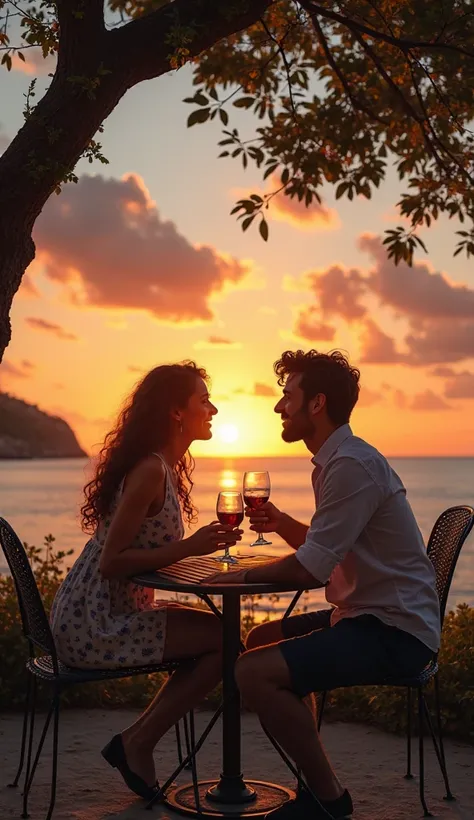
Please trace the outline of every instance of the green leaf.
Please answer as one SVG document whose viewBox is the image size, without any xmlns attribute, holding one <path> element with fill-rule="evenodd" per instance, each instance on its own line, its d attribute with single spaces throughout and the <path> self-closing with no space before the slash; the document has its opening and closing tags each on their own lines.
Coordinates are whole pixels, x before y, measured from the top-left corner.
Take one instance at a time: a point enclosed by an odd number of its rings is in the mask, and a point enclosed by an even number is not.
<svg viewBox="0 0 474 820">
<path fill-rule="evenodd" d="M 250 225 L 255 217 L 255 214 L 252 215 L 247 217 L 242 221 L 242 230 L 245 232 Z"/>
<path fill-rule="evenodd" d="M 188 118 L 187 123 L 187 127 L 190 127 L 197 123 L 202 123 L 208 120 L 210 113 L 210 108 L 202 108 L 194 111 Z"/>
<path fill-rule="evenodd" d="M 208 103 L 208 98 L 201 92 L 197 92 L 194 98 L 194 102 L 201 106 L 206 106 Z"/>
<path fill-rule="evenodd" d="M 251 107 L 255 101 L 255 99 L 256 98 L 247 96 L 248 97 L 243 97 L 239 98 L 233 102 L 234 107 L 243 108 L 247 109 Z"/>
<path fill-rule="evenodd" d="M 268 241 L 269 231 L 268 224 L 264 218 L 262 218 L 262 219 L 259 226 L 259 231 L 264 241 Z"/>
</svg>

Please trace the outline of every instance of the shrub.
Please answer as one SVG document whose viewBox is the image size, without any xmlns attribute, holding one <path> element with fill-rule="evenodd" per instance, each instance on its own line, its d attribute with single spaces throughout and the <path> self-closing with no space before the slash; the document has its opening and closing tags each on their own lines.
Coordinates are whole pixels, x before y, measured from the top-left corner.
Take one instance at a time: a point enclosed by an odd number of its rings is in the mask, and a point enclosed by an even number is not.
<svg viewBox="0 0 474 820">
<path fill-rule="evenodd" d="M 446 733 L 474 743 L 474 609 L 462 603 L 445 617 L 440 658 L 442 673 L 440 680 L 442 707 Z M 27 644 L 23 638 L 15 588 L 12 577 L 0 574 L 0 656 L 2 660 L 0 674 L 0 707 L 4 709 L 23 707 L 25 688 L 25 663 L 27 656 Z M 324 719 L 366 722 L 389 731 L 399 732 L 405 729 L 406 690 L 386 687 L 355 687 L 333 691 L 329 696 Z M 131 707 L 142 708 L 147 705 L 163 681 L 164 675 L 155 673 L 132 678 L 67 688 L 63 703 L 70 706 Z M 54 537 L 50 535 L 45 538 L 44 549 L 24 544 L 47 612 L 49 613 L 55 594 L 64 576 L 64 562 L 72 552 L 54 551 Z M 278 601 L 278 596 L 272 596 L 269 610 L 261 611 L 261 596 L 244 596 L 243 601 L 242 621 L 244 636 L 260 619 L 269 619 Z M 206 705 L 216 705 L 220 696 L 220 686 L 207 698 Z M 186 596 L 183 601 L 191 605 Z M 428 689 L 428 697 L 432 697 L 432 692 Z"/>
</svg>

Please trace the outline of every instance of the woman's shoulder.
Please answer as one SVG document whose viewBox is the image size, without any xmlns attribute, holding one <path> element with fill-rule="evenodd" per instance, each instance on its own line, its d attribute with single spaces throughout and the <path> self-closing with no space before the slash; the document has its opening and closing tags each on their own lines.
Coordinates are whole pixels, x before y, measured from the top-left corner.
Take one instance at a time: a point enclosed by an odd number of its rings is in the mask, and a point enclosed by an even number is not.
<svg viewBox="0 0 474 820">
<path fill-rule="evenodd" d="M 126 484 L 130 487 L 147 486 L 154 487 L 159 486 L 165 482 L 166 476 L 166 468 L 162 459 L 153 454 L 150 454 L 139 461 L 137 465 L 128 473 Z"/>
</svg>

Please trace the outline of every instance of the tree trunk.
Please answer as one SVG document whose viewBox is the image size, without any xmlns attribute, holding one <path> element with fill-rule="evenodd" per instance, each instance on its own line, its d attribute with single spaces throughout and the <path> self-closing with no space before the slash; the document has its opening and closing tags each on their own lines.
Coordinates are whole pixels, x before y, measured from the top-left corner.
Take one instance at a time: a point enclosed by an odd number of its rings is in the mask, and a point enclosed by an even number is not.
<svg viewBox="0 0 474 820">
<path fill-rule="evenodd" d="M 75 165 L 103 121 L 115 107 L 127 89 L 125 80 L 114 72 L 100 77 L 100 85 L 92 92 L 87 88 L 71 82 L 67 77 L 56 74 L 49 89 L 0 159 L 0 362 L 11 337 L 9 314 L 12 301 L 27 267 L 34 258 L 35 248 L 31 233 L 36 219 L 49 197 Z"/>
<path fill-rule="evenodd" d="M 11 336 L 9 314 L 13 298 L 26 268 L 34 258 L 35 250 L 31 234 L 36 219 L 49 197 L 72 170 L 101 125 L 128 89 L 142 80 L 159 76 L 170 69 L 170 52 L 178 25 L 193 38 L 187 44 L 189 58 L 193 58 L 222 38 L 252 25 L 274 0 L 237 0 L 231 13 L 225 3 L 219 4 L 212 0 L 175 0 L 143 18 L 111 31 L 106 31 L 103 20 L 103 0 L 57 0 L 60 37 L 57 68 L 50 87 L 0 159 L 0 363 Z"/>
</svg>

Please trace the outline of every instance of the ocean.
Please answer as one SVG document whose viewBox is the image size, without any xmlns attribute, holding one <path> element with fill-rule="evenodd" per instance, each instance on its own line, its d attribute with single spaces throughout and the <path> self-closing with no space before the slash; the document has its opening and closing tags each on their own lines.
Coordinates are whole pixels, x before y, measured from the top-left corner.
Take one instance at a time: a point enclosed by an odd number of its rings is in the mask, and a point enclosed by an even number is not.
<svg viewBox="0 0 474 820">
<path fill-rule="evenodd" d="M 0 514 L 10 522 L 22 541 L 41 547 L 46 534 L 54 535 L 57 549 L 73 550 L 74 554 L 68 561 L 68 566 L 80 552 L 87 538 L 81 531 L 78 513 L 82 498 L 82 487 L 89 476 L 90 462 L 84 459 L 0 461 Z M 272 487 L 271 498 L 276 505 L 300 520 L 309 521 L 314 507 L 314 501 L 310 479 L 312 466 L 308 457 L 292 458 L 201 458 L 197 463 L 193 477 L 195 484 L 193 499 L 199 511 L 199 521 L 190 532 L 214 519 L 217 492 L 222 489 L 241 489 L 243 472 L 248 469 L 266 469 L 270 472 Z M 435 519 L 448 506 L 474 502 L 474 458 L 392 458 L 390 462 L 405 484 L 409 499 L 426 541 Z M 474 537 L 470 536 L 464 547 L 455 574 L 448 605 L 452 608 L 463 601 L 474 606 Z M 265 547 L 265 554 L 281 556 L 289 549 L 278 537 L 271 534 L 272 547 Z M 250 542 L 255 537 L 244 522 L 245 533 L 239 549 L 241 553 L 251 552 Z M 324 592 L 314 591 L 306 596 L 305 605 L 317 607 L 324 599 Z M 282 611 L 289 596 L 283 595 L 271 607 Z M 263 598 L 257 603 L 262 616 L 271 604 Z M 6 560 L 0 550 L 0 574 L 6 571 Z"/>
</svg>

